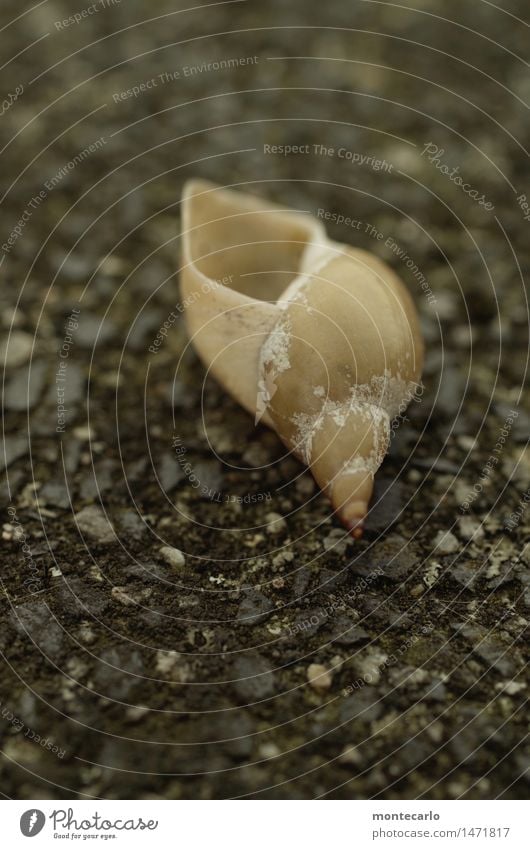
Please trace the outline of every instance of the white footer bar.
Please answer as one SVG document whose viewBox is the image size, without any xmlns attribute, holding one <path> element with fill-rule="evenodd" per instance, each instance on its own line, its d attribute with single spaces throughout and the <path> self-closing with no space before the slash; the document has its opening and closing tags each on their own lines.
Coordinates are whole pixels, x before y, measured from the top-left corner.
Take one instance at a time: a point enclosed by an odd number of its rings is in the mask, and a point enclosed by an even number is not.
<svg viewBox="0 0 530 849">
<path fill-rule="evenodd" d="M 367 847 L 401 846 L 407 849 L 458 847 L 522 848 L 530 846 L 530 834 L 524 813 L 526 802 L 510 801 L 332 801 L 328 802 L 268 800 L 236 801 L 107 800 L 101 801 L 29 800 L 25 801 L 4 801 L 0 810 L 2 817 L 2 845 L 7 847 L 30 846 L 35 848 L 75 844 L 124 847 L 184 847 L 188 849 L 287 849 L 294 846 L 309 849 L 334 846 L 356 849 Z"/>
</svg>

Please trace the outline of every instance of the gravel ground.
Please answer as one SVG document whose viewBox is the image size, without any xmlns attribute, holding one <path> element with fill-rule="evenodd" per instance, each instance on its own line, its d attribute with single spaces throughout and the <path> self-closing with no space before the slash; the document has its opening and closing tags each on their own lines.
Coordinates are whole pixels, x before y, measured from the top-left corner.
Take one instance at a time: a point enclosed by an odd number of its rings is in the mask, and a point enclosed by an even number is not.
<svg viewBox="0 0 530 849">
<path fill-rule="evenodd" d="M 1 305 L 4 429 L 1 631 L 0 790 L 13 798 L 520 798 L 528 794 L 526 632 L 530 605 L 530 469 L 527 370 L 528 310 L 522 278 L 530 257 L 525 108 L 529 96 L 527 4 L 430 0 L 413 6 L 343 0 L 192 5 L 179 0 L 98 2 L 92 6 L 48 0 L 23 13 L 15 0 L 3 0 L 2 212 Z M 184 179 L 197 174 L 310 212 L 330 211 L 329 235 L 379 254 L 405 279 L 420 311 L 427 347 L 423 395 L 396 425 L 389 456 L 380 470 L 366 537 L 357 544 L 347 539 L 306 471 L 206 376 L 188 342 L 178 306 L 180 191 Z M 299 154 L 267 153 L 264 145 L 308 145 Z M 169 321 L 167 337 L 156 347 L 159 328 Z"/>
</svg>

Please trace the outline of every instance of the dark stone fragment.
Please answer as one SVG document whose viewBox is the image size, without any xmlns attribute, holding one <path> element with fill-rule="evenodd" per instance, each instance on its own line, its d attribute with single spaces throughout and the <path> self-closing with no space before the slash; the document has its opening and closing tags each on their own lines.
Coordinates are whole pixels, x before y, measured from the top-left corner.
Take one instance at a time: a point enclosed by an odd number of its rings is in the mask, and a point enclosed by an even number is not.
<svg viewBox="0 0 530 849">
<path fill-rule="evenodd" d="M 430 682 L 429 682 L 425 688 L 422 699 L 426 701 L 433 701 L 443 703 L 447 701 L 447 689 L 443 680 L 439 678 L 435 678 Z"/>
<path fill-rule="evenodd" d="M 358 689 L 354 689 L 350 695 L 344 697 L 344 700 L 340 707 L 340 718 L 341 722 L 349 722 L 353 720 L 358 720 L 364 723 L 369 723 L 375 721 L 382 715 L 383 709 L 382 699 L 379 693 L 372 687 L 366 685 Z M 348 689 L 348 683 L 346 683 L 344 689 Z"/>
<path fill-rule="evenodd" d="M 125 510 L 116 515 L 116 523 L 123 539 L 126 545 L 129 537 L 137 541 L 141 540 L 148 530 L 148 527 L 139 514 L 133 510 Z"/>
<path fill-rule="evenodd" d="M 268 662 L 260 655 L 256 653 L 246 653 L 237 658 L 234 663 L 232 675 L 235 680 L 233 686 L 241 702 L 247 704 L 260 701 L 272 695 L 275 690 L 274 674 Z"/>
<path fill-rule="evenodd" d="M 374 481 L 374 492 L 366 523 L 366 531 L 380 532 L 389 528 L 398 520 L 404 507 L 405 497 L 404 487 L 399 481 L 382 475 L 376 475 Z"/>
<path fill-rule="evenodd" d="M 142 456 L 126 464 L 126 476 L 129 481 L 133 483 L 144 480 L 145 479 L 147 464 L 147 457 Z"/>
<path fill-rule="evenodd" d="M 145 310 L 135 316 L 132 326 L 128 328 L 127 345 L 134 351 L 142 351 L 146 346 L 146 341 L 147 334 L 154 335 L 164 320 L 162 311 L 156 310 Z M 147 341 L 147 346 L 151 343 Z"/>
<path fill-rule="evenodd" d="M 489 580 L 487 584 L 488 589 L 495 590 L 506 584 L 507 584 L 516 579 L 516 570 L 514 564 L 509 561 L 507 561 L 501 565 L 501 574 Z"/>
<path fill-rule="evenodd" d="M 71 496 L 66 484 L 57 480 L 48 480 L 38 492 L 39 503 L 61 509 L 68 509 L 71 505 Z"/>
<path fill-rule="evenodd" d="M 373 578 L 374 568 L 369 551 L 361 551 L 357 554 L 355 554 L 354 559 L 348 564 L 353 578 L 366 578 L 368 577 Z"/>
<path fill-rule="evenodd" d="M 352 622 L 350 618 L 344 615 L 337 618 L 334 622 L 334 634 L 337 635 L 332 638 L 332 642 L 339 645 L 349 646 L 358 644 L 367 641 L 371 639 L 370 635 L 361 627 Z"/>
<path fill-rule="evenodd" d="M 33 408 L 39 400 L 45 385 L 48 368 L 48 364 L 42 360 L 36 361 L 25 367 L 16 371 L 7 384 L 4 394 L 3 403 L 5 409 L 15 412 L 21 412 Z"/>
<path fill-rule="evenodd" d="M 530 415 L 523 407 L 515 405 L 512 407 L 503 403 L 496 403 L 494 406 L 495 411 L 498 415 L 500 420 L 503 422 L 510 418 L 514 418 L 513 424 L 510 425 L 510 438 L 519 443 L 527 443 L 530 432 Z M 519 413 L 516 418 L 513 417 L 512 411 Z"/>
<path fill-rule="evenodd" d="M 390 539 L 380 541 L 358 556 L 350 565 L 350 571 L 356 575 L 361 575 L 366 578 L 370 578 L 370 585 L 374 585 L 379 578 L 374 576 L 374 570 L 381 570 L 383 575 L 379 576 L 395 582 L 402 582 L 413 573 L 418 564 L 418 557 L 410 545 L 401 537 L 394 537 Z"/>
<path fill-rule="evenodd" d="M 361 612 L 369 625 L 376 625 L 380 628 L 392 627 L 396 626 L 401 627 L 408 627 L 410 621 L 405 611 L 396 607 L 390 603 L 385 595 L 381 595 L 364 593 L 357 596 L 355 601 L 353 607 Z"/>
<path fill-rule="evenodd" d="M 414 674 L 418 668 L 407 666 L 393 673 L 392 683 L 398 688 L 402 688 L 410 690 L 415 694 L 417 700 L 429 702 L 445 702 L 447 698 L 447 690 L 443 680 L 439 677 L 434 677 L 429 680 L 418 682 L 414 680 Z"/>
<path fill-rule="evenodd" d="M 393 434 L 389 444 L 388 456 L 395 459 L 401 463 L 403 459 L 411 454 L 413 447 L 419 439 L 419 432 L 408 422 L 400 423 L 398 428 L 392 432 Z M 410 418 L 408 411 L 405 415 Z"/>
<path fill-rule="evenodd" d="M 463 561 L 459 559 L 454 559 L 451 563 L 447 570 L 451 577 L 461 586 L 468 589 L 472 588 L 479 575 L 474 564 L 469 562 Z"/>
<path fill-rule="evenodd" d="M 29 689 L 25 689 L 19 698 L 16 710 L 16 713 L 22 717 L 27 725 L 32 728 L 36 727 L 42 717 L 42 704 Z"/>
<path fill-rule="evenodd" d="M 259 591 L 251 590 L 246 593 L 244 598 L 239 607 L 236 620 L 239 624 L 250 625 L 258 624 L 267 618 L 273 610 L 274 606 L 270 600 Z"/>
<path fill-rule="evenodd" d="M 98 620 L 110 606 L 110 588 L 107 584 L 97 585 L 85 579 L 74 577 L 65 577 L 63 584 L 56 590 L 57 598 L 64 606 L 69 615 L 74 615 L 74 618 L 80 618 L 93 617 Z"/>
<path fill-rule="evenodd" d="M 520 746 L 514 758 L 516 765 L 516 774 L 520 775 L 521 780 L 523 780 L 530 785 L 530 753 L 527 749 L 526 751 Z"/>
<path fill-rule="evenodd" d="M 220 464 L 214 460 L 200 460 L 191 464 L 196 477 L 200 482 L 200 486 L 196 491 L 202 499 L 209 500 L 214 500 L 223 490 L 223 486 L 224 482 Z"/>
<path fill-rule="evenodd" d="M 429 758 L 434 748 L 434 745 L 421 738 L 416 738 L 402 741 L 403 744 L 396 753 L 396 758 L 398 758 L 399 768 L 399 774 L 402 774 L 417 767 Z"/>
<path fill-rule="evenodd" d="M 159 634 L 161 630 L 166 630 L 171 621 L 168 611 L 164 609 L 158 609 L 151 607 L 149 611 L 142 611 L 139 615 L 139 620 L 142 624 L 145 627 L 154 634 Z"/>
<path fill-rule="evenodd" d="M 335 589 L 344 584 L 348 577 L 348 573 L 346 569 L 337 572 L 327 569 L 321 569 L 318 573 L 318 587 L 325 592 L 331 592 Z"/>
<path fill-rule="evenodd" d="M 12 613 L 11 618 L 15 625 L 16 630 L 27 639 L 32 641 L 42 652 L 52 660 L 56 660 L 62 648 L 64 641 L 64 633 L 47 604 L 43 601 L 18 604 Z"/>
<path fill-rule="evenodd" d="M 77 470 L 79 463 L 82 447 L 81 443 L 75 439 L 67 439 L 61 443 L 62 447 L 64 468 L 66 475 L 73 475 Z"/>
<path fill-rule="evenodd" d="M 88 312 L 82 311 L 78 320 L 79 326 L 72 334 L 74 338 L 74 344 L 78 345 L 82 348 L 89 350 L 96 345 L 103 345 L 113 339 L 117 339 L 117 330 L 112 321 L 108 318 L 103 318 Z"/>
<path fill-rule="evenodd" d="M 3 440 L 0 450 L 0 471 L 2 471 L 10 466 L 14 462 L 27 454 L 29 449 L 29 443 L 27 437 L 23 436 L 6 436 Z"/>
<path fill-rule="evenodd" d="M 0 481 L 0 509 L 7 507 L 11 502 L 19 490 L 25 477 L 24 471 L 20 469 L 17 469 L 12 471 Z"/>
<path fill-rule="evenodd" d="M 325 610 L 324 606 L 305 610 L 301 610 L 293 611 L 293 618 L 290 624 L 291 631 L 295 634 L 302 634 L 305 636 L 311 636 L 318 631 L 327 620 L 328 616 Z"/>
<path fill-rule="evenodd" d="M 298 568 L 294 576 L 293 589 L 293 594 L 295 598 L 300 599 L 303 597 L 307 589 L 311 579 L 312 573 L 310 569 L 304 566 Z"/>
<path fill-rule="evenodd" d="M 493 668 L 505 677 L 513 677 L 516 673 L 516 667 L 514 663 L 510 658 L 510 654 L 509 647 L 499 643 L 493 638 L 487 638 L 473 648 L 473 653 L 480 658 L 491 668 Z"/>
<path fill-rule="evenodd" d="M 463 727 L 456 729 L 456 733 L 452 735 L 448 745 L 452 751 L 454 756 L 458 759 L 458 764 L 464 764 L 467 759 L 472 758 L 476 756 L 476 752 L 482 741 L 478 726 L 476 722 L 471 721 L 466 717 L 467 724 L 462 723 Z"/>
<path fill-rule="evenodd" d="M 140 653 L 136 650 L 131 650 L 125 647 L 110 647 L 102 650 L 92 676 L 95 690 L 103 697 L 113 700 L 126 700 L 132 689 L 142 682 L 145 669 Z"/>
<path fill-rule="evenodd" d="M 95 261 L 93 258 L 82 256 L 78 253 L 71 252 L 67 255 L 53 250 L 53 263 L 57 273 L 74 281 L 82 281 L 90 274 L 94 267 Z M 65 321 L 72 310 L 73 306 L 65 312 L 64 319 Z"/>
<path fill-rule="evenodd" d="M 506 678 L 511 678 L 515 676 L 517 671 L 516 665 L 510 657 L 510 650 L 509 646 L 504 645 L 493 636 L 487 635 L 486 629 L 467 625 L 457 627 L 458 632 L 467 640 L 472 644 L 472 651 L 474 655 L 482 660 L 490 669 L 494 669 Z"/>
<path fill-rule="evenodd" d="M 460 466 L 443 457 L 439 457 L 431 456 L 426 458 L 422 458 L 415 455 L 411 458 L 411 464 L 418 469 L 447 474 L 457 474 L 460 470 Z"/>
<path fill-rule="evenodd" d="M 157 473 L 162 490 L 166 493 L 170 492 L 185 478 L 185 474 L 176 457 L 172 452 L 166 452 L 161 457 L 157 467 Z"/>
<path fill-rule="evenodd" d="M 159 580 L 167 582 L 164 589 L 168 589 L 175 584 L 175 577 L 174 570 L 166 563 L 160 563 L 149 561 L 144 563 L 131 566 L 127 573 L 137 577 L 142 581 L 151 583 L 155 580 Z"/>
<path fill-rule="evenodd" d="M 86 378 L 84 370 L 78 365 L 72 362 L 67 362 L 66 367 L 61 373 L 62 380 L 59 384 L 52 383 L 47 394 L 46 399 L 51 405 L 56 405 L 58 400 L 57 387 L 64 391 L 64 406 L 71 412 L 73 406 L 77 405 L 85 398 Z"/>
<path fill-rule="evenodd" d="M 190 410 L 200 402 L 200 393 L 194 385 L 189 385 L 179 379 L 175 379 L 168 388 L 167 398 L 171 406 L 177 409 Z"/>
<path fill-rule="evenodd" d="M 84 474 L 80 482 L 79 492 L 80 498 L 84 501 L 97 501 L 101 499 L 102 494 L 109 492 L 113 486 L 113 473 L 115 469 L 115 461 L 111 460 L 103 459 L 87 470 Z"/>
<path fill-rule="evenodd" d="M 469 388 L 466 391 L 466 375 L 461 369 L 445 364 L 440 375 L 436 375 L 434 389 L 436 393 L 433 406 L 432 414 L 437 418 L 439 417 L 446 420 L 452 420 L 458 415 L 460 407 L 465 403 L 465 393 Z"/>
<path fill-rule="evenodd" d="M 232 761 L 240 761 L 248 759 L 256 743 L 256 739 L 253 735 L 256 731 L 256 726 L 249 715 L 240 708 L 235 716 L 230 714 L 209 720 L 206 727 L 200 736 L 205 742 L 212 743 L 208 748 L 219 750 Z M 198 753 L 199 769 L 202 769 L 201 755 Z"/>
</svg>

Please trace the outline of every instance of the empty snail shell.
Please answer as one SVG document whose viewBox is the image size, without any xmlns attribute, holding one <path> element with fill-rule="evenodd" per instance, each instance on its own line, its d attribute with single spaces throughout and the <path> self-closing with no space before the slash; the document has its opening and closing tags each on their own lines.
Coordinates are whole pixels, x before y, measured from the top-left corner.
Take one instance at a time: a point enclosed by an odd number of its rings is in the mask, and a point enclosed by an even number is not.
<svg viewBox="0 0 530 849">
<path fill-rule="evenodd" d="M 285 445 L 310 468 L 320 488 L 328 494 L 335 512 L 354 537 L 360 538 L 373 490 L 374 476 L 388 449 L 392 420 L 405 409 L 419 384 L 424 348 L 413 302 L 402 282 L 384 262 L 365 251 L 329 240 L 321 223 L 308 214 L 288 210 L 251 195 L 226 189 L 200 179 L 187 182 L 183 194 L 183 261 L 181 273 L 181 291 L 190 336 L 205 365 L 236 400 L 260 421 L 273 428 Z"/>
</svg>

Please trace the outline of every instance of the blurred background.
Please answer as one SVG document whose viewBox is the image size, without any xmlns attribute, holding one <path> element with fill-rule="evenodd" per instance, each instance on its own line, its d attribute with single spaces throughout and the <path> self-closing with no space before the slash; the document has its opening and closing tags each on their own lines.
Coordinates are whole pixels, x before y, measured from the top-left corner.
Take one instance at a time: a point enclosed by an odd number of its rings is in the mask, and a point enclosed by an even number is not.
<svg viewBox="0 0 530 849">
<path fill-rule="evenodd" d="M 3 376 L 2 583 L 0 645 L 5 662 L 0 697 L 0 790 L 13 798 L 463 798 L 524 797 L 528 792 L 525 662 L 530 590 L 529 519 L 528 307 L 523 279 L 529 261 L 528 112 L 528 9 L 521 1 L 498 5 L 481 0 L 390 3 L 377 0 L 195 3 L 97 0 L 93 3 L 46 0 L 27 8 L 2 1 L 0 340 Z M 421 317 L 427 351 L 423 394 L 395 427 L 389 456 L 380 471 L 366 539 L 355 545 L 345 537 L 308 473 L 206 376 L 188 342 L 179 305 L 180 192 L 190 176 L 205 177 L 326 218 L 330 237 L 374 252 L 391 264 L 410 289 Z M 194 489 L 176 445 L 203 486 Z"/>
</svg>

